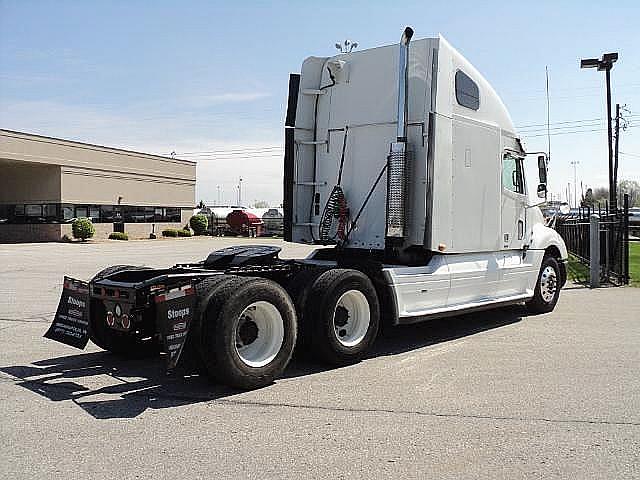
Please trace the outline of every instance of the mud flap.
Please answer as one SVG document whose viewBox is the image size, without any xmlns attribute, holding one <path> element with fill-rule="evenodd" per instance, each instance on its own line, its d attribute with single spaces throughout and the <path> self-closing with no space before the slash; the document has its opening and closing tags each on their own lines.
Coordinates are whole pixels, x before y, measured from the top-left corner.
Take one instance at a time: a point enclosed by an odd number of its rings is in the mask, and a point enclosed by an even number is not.
<svg viewBox="0 0 640 480">
<path fill-rule="evenodd" d="M 166 355 L 167 365 L 168 370 L 174 369 L 178 362 L 186 341 L 188 333 L 194 314 L 196 303 L 195 289 L 191 283 L 180 287 L 174 288 L 165 293 L 160 294 L 155 297 L 156 307 L 156 322 L 157 330 L 160 334 Z"/>
<path fill-rule="evenodd" d="M 52 324 L 44 336 L 45 337 L 80 349 L 84 349 L 89 339 L 89 283 L 65 276 L 63 290 L 59 304 Z"/>
</svg>

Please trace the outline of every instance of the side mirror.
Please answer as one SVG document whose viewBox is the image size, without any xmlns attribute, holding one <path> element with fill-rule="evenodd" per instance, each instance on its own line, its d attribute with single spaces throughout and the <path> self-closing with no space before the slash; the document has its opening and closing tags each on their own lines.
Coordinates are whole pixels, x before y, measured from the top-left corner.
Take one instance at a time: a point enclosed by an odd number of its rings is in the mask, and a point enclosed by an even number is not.
<svg viewBox="0 0 640 480">
<path fill-rule="evenodd" d="M 545 155 L 542 155 L 538 156 L 538 162 L 539 180 L 541 184 L 546 184 L 547 182 L 547 166 L 546 157 Z"/>
<path fill-rule="evenodd" d="M 540 198 L 546 198 L 547 194 L 547 188 L 545 183 L 540 183 L 537 188 L 537 196 Z"/>
</svg>

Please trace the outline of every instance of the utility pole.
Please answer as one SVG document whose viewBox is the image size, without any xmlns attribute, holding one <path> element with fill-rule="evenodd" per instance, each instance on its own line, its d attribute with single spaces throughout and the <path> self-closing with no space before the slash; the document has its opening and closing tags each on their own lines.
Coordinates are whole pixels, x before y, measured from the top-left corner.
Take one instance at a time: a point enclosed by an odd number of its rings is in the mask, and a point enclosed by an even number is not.
<svg viewBox="0 0 640 480">
<path fill-rule="evenodd" d="M 616 210 L 616 186 L 614 183 L 614 167 L 612 133 L 611 98 L 610 72 L 614 64 L 618 59 L 618 53 L 604 53 L 600 59 L 595 58 L 581 59 L 580 68 L 597 68 L 598 71 L 605 71 L 606 81 L 607 124 L 608 140 L 609 178 L 609 203 L 612 209 Z"/>
<path fill-rule="evenodd" d="M 242 182 L 243 180 L 240 176 L 238 186 L 238 206 L 242 206 Z"/>
<path fill-rule="evenodd" d="M 617 177 L 618 167 L 619 147 L 620 125 L 620 104 L 616 103 L 615 129 L 615 146 L 614 157 L 613 180 L 613 184 L 615 188 L 615 197 L 617 201 Z"/>
</svg>

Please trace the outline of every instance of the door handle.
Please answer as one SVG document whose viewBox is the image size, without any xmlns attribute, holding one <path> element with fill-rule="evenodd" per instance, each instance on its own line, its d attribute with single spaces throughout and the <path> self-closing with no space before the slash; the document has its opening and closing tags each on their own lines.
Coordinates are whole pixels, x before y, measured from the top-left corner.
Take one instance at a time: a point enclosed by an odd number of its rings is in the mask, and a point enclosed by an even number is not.
<svg viewBox="0 0 640 480">
<path fill-rule="evenodd" d="M 518 220 L 517 225 L 517 230 L 518 240 L 522 240 L 524 236 L 524 223 L 522 220 Z"/>
</svg>

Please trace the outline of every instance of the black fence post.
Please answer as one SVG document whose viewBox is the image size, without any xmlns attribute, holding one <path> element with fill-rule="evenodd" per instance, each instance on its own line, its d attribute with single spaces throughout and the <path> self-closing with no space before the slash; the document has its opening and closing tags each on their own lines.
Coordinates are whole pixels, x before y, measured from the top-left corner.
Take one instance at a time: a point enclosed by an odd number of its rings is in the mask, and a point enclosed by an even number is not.
<svg viewBox="0 0 640 480">
<path fill-rule="evenodd" d="M 628 285 L 630 281 L 629 268 L 629 195 L 625 193 L 624 195 L 623 204 L 623 251 L 622 255 L 623 261 L 622 271 L 623 275 L 623 284 Z"/>
</svg>

